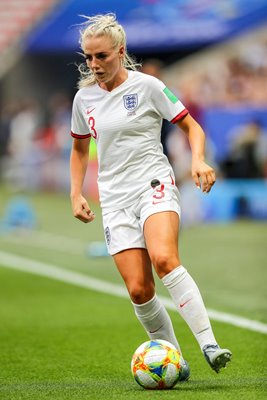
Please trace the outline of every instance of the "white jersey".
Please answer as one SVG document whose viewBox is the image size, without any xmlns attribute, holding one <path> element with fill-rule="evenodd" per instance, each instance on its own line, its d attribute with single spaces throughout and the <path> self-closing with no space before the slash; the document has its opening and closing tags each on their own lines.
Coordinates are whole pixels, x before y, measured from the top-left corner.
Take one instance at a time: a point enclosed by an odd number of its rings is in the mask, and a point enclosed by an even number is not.
<svg viewBox="0 0 267 400">
<path fill-rule="evenodd" d="M 150 184 L 152 179 L 164 180 L 169 179 L 173 172 L 166 156 L 164 155 L 160 138 L 162 121 L 163 118 L 175 123 L 189 113 L 184 106 L 162 82 L 156 78 L 137 71 L 128 71 L 128 78 L 120 85 L 110 92 L 103 89 L 97 84 L 80 89 L 74 97 L 72 118 L 71 135 L 76 138 L 85 138 L 92 137 L 96 140 L 98 157 L 98 183 L 101 206 L 104 214 L 130 206 L 142 193 L 151 188 Z"/>
</svg>

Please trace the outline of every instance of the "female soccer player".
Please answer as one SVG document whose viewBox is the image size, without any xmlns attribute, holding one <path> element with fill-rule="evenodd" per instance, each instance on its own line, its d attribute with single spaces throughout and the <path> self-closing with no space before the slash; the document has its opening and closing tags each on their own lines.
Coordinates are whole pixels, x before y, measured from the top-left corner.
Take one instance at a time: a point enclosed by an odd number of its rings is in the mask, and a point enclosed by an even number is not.
<svg viewBox="0 0 267 400">
<path fill-rule="evenodd" d="M 71 202 L 74 216 L 85 223 L 93 221 L 94 215 L 82 193 L 82 186 L 88 162 L 88 150 L 92 136 L 97 143 L 99 168 L 98 175 L 98 182 L 104 229 L 107 246 L 126 285 L 137 317 L 145 329 L 150 339 L 164 339 L 172 343 L 181 351 L 175 335 L 170 317 L 155 293 L 155 285 L 152 273 L 152 265 L 165 286 L 169 291 L 178 311 L 190 327 L 205 357 L 212 368 L 217 372 L 231 359 L 231 351 L 220 348 L 215 339 L 203 300 L 196 284 L 181 262 L 178 249 L 178 238 L 180 214 L 180 200 L 179 193 L 174 181 L 174 174 L 167 158 L 163 153 L 160 138 L 161 123 L 164 118 L 179 126 L 187 135 L 192 153 L 192 176 L 197 187 L 208 194 L 215 181 L 215 171 L 204 161 L 204 146 L 205 136 L 202 129 L 172 92 L 159 80 L 136 70 L 136 65 L 126 52 L 126 36 L 123 27 L 118 23 L 114 14 L 101 15 L 88 18 L 80 37 L 80 42 L 86 61 L 86 69 L 80 67 L 81 78 L 79 84 L 79 90 L 74 98 L 71 133 L 73 142 L 70 164 L 71 174 Z M 189 366 L 184 360 L 182 380 L 189 379 Z"/>
</svg>

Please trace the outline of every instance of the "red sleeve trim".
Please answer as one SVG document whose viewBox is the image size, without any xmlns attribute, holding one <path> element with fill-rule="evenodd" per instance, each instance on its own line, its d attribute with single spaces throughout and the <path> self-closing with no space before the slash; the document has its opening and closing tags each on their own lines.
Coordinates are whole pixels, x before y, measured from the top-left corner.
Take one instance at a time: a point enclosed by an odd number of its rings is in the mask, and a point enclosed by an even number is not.
<svg viewBox="0 0 267 400">
<path fill-rule="evenodd" d="M 90 132 L 89 134 L 82 135 L 80 134 L 76 134 L 71 131 L 71 136 L 78 139 L 83 139 L 91 137 L 91 136 Z"/>
<path fill-rule="evenodd" d="M 180 120 L 181 119 L 185 117 L 189 112 L 187 109 L 185 109 L 181 112 L 175 117 L 170 121 L 173 125 L 174 124 Z"/>
</svg>

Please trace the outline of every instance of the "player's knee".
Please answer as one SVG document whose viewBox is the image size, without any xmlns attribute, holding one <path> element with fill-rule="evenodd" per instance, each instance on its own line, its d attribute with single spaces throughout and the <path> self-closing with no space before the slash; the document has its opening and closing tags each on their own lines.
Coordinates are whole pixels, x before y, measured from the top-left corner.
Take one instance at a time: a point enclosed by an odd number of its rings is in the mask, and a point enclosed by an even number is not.
<svg viewBox="0 0 267 400">
<path fill-rule="evenodd" d="M 155 290 L 154 285 L 148 285 L 134 284 L 128 289 L 132 302 L 136 304 L 142 304 L 148 301 L 154 296 Z"/>
<path fill-rule="evenodd" d="M 168 266 L 170 258 L 169 254 L 168 253 L 160 252 L 162 253 L 156 253 L 154 256 L 150 257 L 152 258 L 152 262 L 156 270 L 165 270 Z"/>
<path fill-rule="evenodd" d="M 179 259 L 176 257 L 168 253 L 161 252 L 151 257 L 152 263 L 158 275 L 161 277 L 170 272 L 174 267 L 179 265 Z"/>
</svg>

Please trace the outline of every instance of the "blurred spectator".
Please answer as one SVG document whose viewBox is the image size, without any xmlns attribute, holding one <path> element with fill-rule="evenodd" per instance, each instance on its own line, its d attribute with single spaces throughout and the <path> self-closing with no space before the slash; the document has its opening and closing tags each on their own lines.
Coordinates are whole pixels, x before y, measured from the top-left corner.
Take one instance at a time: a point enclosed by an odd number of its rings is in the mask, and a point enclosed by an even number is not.
<svg viewBox="0 0 267 400">
<path fill-rule="evenodd" d="M 55 153 L 53 160 L 44 166 L 44 171 L 45 179 L 50 188 L 50 189 L 61 190 L 68 190 L 69 186 L 69 160 L 72 142 L 72 139 L 70 134 L 71 116 L 71 110 L 72 106 L 71 99 L 68 93 L 60 91 L 54 93 L 49 100 L 48 118 L 49 122 L 48 126 L 52 133 L 54 140 L 52 145 Z"/>
<path fill-rule="evenodd" d="M 72 103 L 69 94 L 62 91 L 60 91 L 53 94 L 49 101 L 49 119 L 51 128 L 54 130 L 55 138 L 55 146 L 62 157 L 65 156 L 69 158 L 72 142 L 71 136 L 69 134 L 66 138 L 66 132 L 69 132 L 70 128 L 71 120 L 71 113 Z"/>
<path fill-rule="evenodd" d="M 18 103 L 15 101 L 8 101 L 2 108 L 1 114 L 0 117 L 0 180 L 2 177 L 5 161 L 7 159 L 9 151 L 10 134 L 11 128 L 11 122 L 18 109 Z"/>
<path fill-rule="evenodd" d="M 13 160 L 19 162 L 24 162 L 29 155 L 29 150 L 34 139 L 35 134 L 41 123 L 40 116 L 37 104 L 32 100 L 24 100 L 21 104 L 21 106 L 17 113 L 14 115 L 10 123 L 10 128 L 9 153 Z"/>
<path fill-rule="evenodd" d="M 9 129 L 7 132 L 9 136 L 7 147 L 8 157 L 6 160 L 4 175 L 13 186 L 14 189 L 19 189 L 33 185 L 37 177 L 35 173 L 33 173 L 33 165 L 35 164 L 38 157 L 38 153 L 34 147 L 34 142 L 37 130 L 41 124 L 40 114 L 38 104 L 32 100 L 26 99 L 20 102 L 16 113 L 10 118 L 9 125 Z"/>
<path fill-rule="evenodd" d="M 231 140 L 229 154 L 222 166 L 223 171 L 226 178 L 267 178 L 267 136 L 263 131 L 260 121 L 255 120 L 242 127 L 237 133 L 231 135 Z"/>
</svg>

